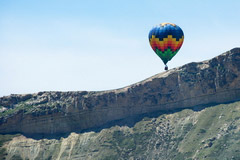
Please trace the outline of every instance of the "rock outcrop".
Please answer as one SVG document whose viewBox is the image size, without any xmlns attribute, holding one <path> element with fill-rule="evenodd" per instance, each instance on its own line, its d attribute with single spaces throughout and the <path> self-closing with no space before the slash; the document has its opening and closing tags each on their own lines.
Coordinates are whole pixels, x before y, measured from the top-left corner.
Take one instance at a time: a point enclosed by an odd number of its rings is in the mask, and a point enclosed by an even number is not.
<svg viewBox="0 0 240 160">
<path fill-rule="evenodd" d="M 154 118 L 150 118 L 146 117 L 137 123 L 133 127 L 123 126 L 115 126 L 107 129 L 103 129 L 99 132 L 87 132 L 78 134 L 73 132 L 68 136 L 60 139 L 36 139 L 28 138 L 22 135 L 0 135 L 0 145 L 3 140 L 6 141 L 1 149 L 5 151 L 0 153 L 0 158 L 8 160 L 24 159 L 35 160 L 43 159 L 47 160 L 51 159 L 56 160 L 113 160 L 117 159 L 120 160 L 188 160 L 192 159 L 197 160 L 240 160 L 240 151 L 239 147 L 240 141 L 240 101 L 237 102 L 217 105 L 206 108 L 199 111 L 194 111 L 190 109 L 186 109 L 172 114 L 164 114 Z"/>
<path fill-rule="evenodd" d="M 94 92 L 80 91 L 82 92 L 40 92 L 35 94 L 19 95 L 12 95 L 0 98 L 0 109 L 1 113 L 0 124 L 0 133 L 13 133 L 36 134 L 54 134 L 69 133 L 73 131 L 82 131 L 90 128 L 99 127 L 109 122 L 137 115 L 153 112 L 162 111 L 177 110 L 183 108 L 188 108 L 206 105 L 224 103 L 240 100 L 240 48 L 235 48 L 210 60 L 196 63 L 194 62 L 156 75 L 143 81 L 124 88 L 114 90 Z"/>
</svg>

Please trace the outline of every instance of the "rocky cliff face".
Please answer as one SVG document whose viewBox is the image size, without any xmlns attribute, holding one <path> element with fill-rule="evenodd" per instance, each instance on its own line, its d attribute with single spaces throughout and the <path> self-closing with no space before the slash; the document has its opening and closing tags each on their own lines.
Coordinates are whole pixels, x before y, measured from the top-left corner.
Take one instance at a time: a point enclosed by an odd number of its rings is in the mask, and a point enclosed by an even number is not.
<svg viewBox="0 0 240 160">
<path fill-rule="evenodd" d="M 115 120 L 123 119 L 128 117 L 158 111 L 166 111 L 212 104 L 225 103 L 233 101 L 240 100 L 240 48 L 236 48 L 210 60 L 197 63 L 190 63 L 185 65 L 154 76 L 143 81 L 127 87 L 115 90 L 96 92 L 89 92 L 85 91 L 79 92 L 42 92 L 34 94 L 20 95 L 12 95 L 0 98 L 0 109 L 1 113 L 0 126 L 0 133 L 13 133 L 17 132 L 27 134 L 52 134 L 69 133 L 73 131 L 79 131 L 100 126 Z"/>
<path fill-rule="evenodd" d="M 17 135 L 12 139 L 13 135 L 0 135 L 0 145 L 4 138 L 9 141 L 3 145 L 2 149 L 4 154 L 0 155 L 0 159 L 14 160 L 19 159 L 40 160 L 38 159 L 69 160 L 116 160 L 114 159 L 123 160 L 188 160 L 192 159 L 197 160 L 240 160 L 240 151 L 239 147 L 240 143 L 240 101 L 235 103 L 223 104 L 209 107 L 199 111 L 195 111 L 188 109 L 170 114 L 165 114 L 155 118 L 145 118 L 137 123 L 132 127 L 124 126 L 120 127 L 116 126 L 96 132 L 87 132 L 79 134 L 73 132 L 69 136 L 58 139 L 37 139 L 27 138 L 22 135 Z"/>
</svg>

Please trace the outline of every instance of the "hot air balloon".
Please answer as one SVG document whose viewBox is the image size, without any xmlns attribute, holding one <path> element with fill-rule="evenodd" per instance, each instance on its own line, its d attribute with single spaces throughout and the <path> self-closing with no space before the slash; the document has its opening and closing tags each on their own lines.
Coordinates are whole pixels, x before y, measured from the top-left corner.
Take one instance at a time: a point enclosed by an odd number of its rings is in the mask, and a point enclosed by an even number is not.
<svg viewBox="0 0 240 160">
<path fill-rule="evenodd" d="M 165 65 L 165 70 L 168 70 L 167 63 L 169 61 L 175 56 L 183 44 L 184 36 L 183 32 L 181 28 L 175 24 L 171 23 L 161 23 L 161 24 L 154 27 L 152 29 L 149 33 L 149 42 L 152 48 L 155 52 L 162 60 Z"/>
</svg>

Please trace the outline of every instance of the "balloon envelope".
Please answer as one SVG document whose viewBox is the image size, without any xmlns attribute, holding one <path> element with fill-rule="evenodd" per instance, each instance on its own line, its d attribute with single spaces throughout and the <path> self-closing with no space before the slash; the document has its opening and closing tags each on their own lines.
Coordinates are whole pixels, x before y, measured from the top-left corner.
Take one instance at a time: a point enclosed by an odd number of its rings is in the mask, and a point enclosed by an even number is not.
<svg viewBox="0 0 240 160">
<path fill-rule="evenodd" d="M 149 41 L 152 48 L 159 57 L 160 57 L 166 66 L 167 62 L 171 60 L 177 53 L 183 44 L 184 36 L 183 32 L 181 28 L 175 24 L 169 23 L 161 23 L 161 24 L 154 27 L 152 29 L 149 33 Z"/>
</svg>

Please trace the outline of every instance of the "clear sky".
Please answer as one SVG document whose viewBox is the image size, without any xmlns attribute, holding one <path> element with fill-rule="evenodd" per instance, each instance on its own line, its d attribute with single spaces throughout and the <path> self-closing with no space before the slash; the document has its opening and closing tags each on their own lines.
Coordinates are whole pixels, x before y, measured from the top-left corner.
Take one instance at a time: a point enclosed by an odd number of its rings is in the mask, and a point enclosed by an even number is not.
<svg viewBox="0 0 240 160">
<path fill-rule="evenodd" d="M 12 94 L 35 93 L 41 91 L 79 91 L 83 90 L 92 91 L 115 89 L 123 87 L 137 82 L 164 71 L 164 66 L 162 62 L 150 47 L 148 40 L 148 34 L 152 27 L 159 23 L 166 22 L 174 23 L 181 27 L 185 35 L 184 43 L 178 54 L 168 63 L 169 69 L 177 67 L 193 61 L 197 62 L 209 59 L 235 47 L 239 47 L 240 41 L 240 0 L 234 0 L 116 0 L 23 0 L 0 0 L 0 96 Z"/>
</svg>

